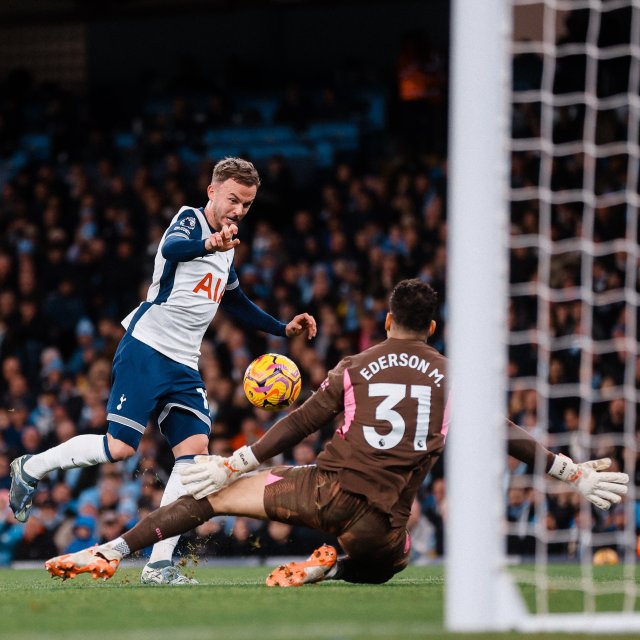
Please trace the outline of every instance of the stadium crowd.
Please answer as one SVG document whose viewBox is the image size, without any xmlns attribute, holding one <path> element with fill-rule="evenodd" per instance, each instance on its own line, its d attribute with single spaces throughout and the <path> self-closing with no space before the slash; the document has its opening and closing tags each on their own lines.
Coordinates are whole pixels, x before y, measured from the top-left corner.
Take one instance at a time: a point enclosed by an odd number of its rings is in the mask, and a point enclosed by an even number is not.
<svg viewBox="0 0 640 640">
<path fill-rule="evenodd" d="M 247 123 L 247 115 L 216 95 L 201 112 L 192 107 L 188 95 L 176 97 L 167 111 L 152 116 L 143 108 L 129 115 L 128 132 L 136 138 L 134 145 L 118 145 L 123 119 L 90 117 L 83 100 L 57 87 L 35 84 L 21 72 L 3 80 L 0 109 L 0 566 L 19 560 L 40 559 L 114 538 L 148 511 L 158 507 L 172 454 L 154 425 L 148 429 L 135 456 L 124 462 L 55 473 L 40 484 L 33 514 L 25 525 L 15 522 L 8 506 L 9 462 L 17 455 L 42 451 L 77 434 L 107 432 L 105 405 L 110 386 L 111 360 L 123 331 L 119 321 L 145 296 L 157 244 L 169 220 L 183 203 L 199 207 L 211 177 L 212 159 L 197 152 L 187 157 L 179 150 L 211 129 Z M 446 162 L 441 140 L 426 136 L 413 149 L 404 135 L 414 103 L 403 115 L 397 138 L 371 145 L 378 152 L 374 162 L 360 148 L 336 154 L 330 168 L 314 167 L 299 176 L 286 155 L 272 154 L 258 162 L 263 183 L 251 212 L 240 229 L 234 264 L 249 297 L 283 320 L 301 308 L 316 316 L 320 333 L 312 343 L 246 333 L 219 313 L 204 340 L 200 364 L 212 418 L 211 452 L 227 455 L 240 446 L 254 442 L 279 416 L 250 407 L 240 386 L 245 368 L 254 357 L 266 351 L 286 353 L 301 367 L 304 399 L 342 357 L 381 341 L 388 293 L 400 278 L 421 277 L 438 291 L 442 305 L 433 345 L 446 353 Z M 313 532 L 240 518 L 214 519 L 180 542 L 183 553 L 263 556 L 305 554 L 320 543 Z M 415 561 L 429 561 L 443 554 L 447 508 L 443 463 L 438 464 L 424 485 L 412 517 Z M 517 479 L 526 471 L 510 459 L 507 518 L 512 522 L 533 522 L 541 496 Z M 549 528 L 572 529 L 581 509 L 577 494 L 553 494 L 547 497 Z M 537 429 L 537 397 L 534 388 L 511 392 L 508 417 L 526 428 Z M 289 90 L 277 111 L 277 121 L 300 129 L 309 126 L 309 109 L 302 90 Z M 620 432 L 625 401 L 614 399 L 600 403 L 593 414 L 592 433 Z M 552 436 L 577 430 L 578 402 L 550 400 L 549 417 Z M 574 333 L 580 322 L 580 306 L 571 301 L 554 307 L 551 331 L 558 336 Z M 533 282 L 537 277 L 537 256 L 532 249 L 512 251 L 511 282 Z M 623 303 L 602 310 L 593 326 L 597 339 L 615 338 L 624 322 Z M 548 378 L 551 385 L 575 379 L 577 353 L 569 348 L 554 355 Z M 594 283 L 609 290 L 622 286 L 618 255 L 594 261 Z M 514 378 L 536 372 L 537 352 L 529 346 L 509 349 L 509 375 Z M 311 119 L 360 118 L 362 103 L 346 112 L 335 103 L 335 92 L 327 88 Z M 578 208 L 560 205 L 554 213 L 553 235 L 557 239 L 579 234 Z M 536 328 L 535 300 L 520 297 L 511 304 L 510 321 L 513 330 Z M 613 355 L 601 358 L 593 384 L 594 390 L 622 380 L 625 362 Z M 537 202 L 529 201 L 513 208 L 513 233 L 537 233 Z M 536 184 L 538 167 L 533 153 L 514 156 L 513 184 Z M 282 462 L 312 464 L 323 443 L 322 434 L 297 445 Z M 525 104 L 514 111 L 514 136 L 527 135 L 539 125 L 540 113 Z M 604 208 L 597 213 L 598 230 L 609 238 L 624 235 L 617 210 Z M 516 82 L 539 84 L 539 68 L 529 58 L 516 63 Z M 581 159 L 569 156 L 559 161 L 559 180 L 581 180 Z M 595 526 L 604 531 L 619 528 L 625 513 L 616 507 L 606 514 L 595 514 Z M 580 130 L 582 113 L 566 111 L 558 123 L 558 136 Z M 613 162 L 602 168 L 601 189 L 616 189 L 622 168 Z M 528 535 L 510 535 L 509 550 L 530 555 L 536 543 Z M 406 98 L 426 101 L 443 123 L 446 104 L 420 95 Z M 560 273 L 565 285 L 576 283 L 580 273 L 569 262 Z M 616 467 L 623 466 L 623 451 L 612 447 Z M 575 545 L 564 544 L 556 552 L 575 556 Z M 622 126 L 611 113 L 611 136 Z M 25 155 L 24 139 L 34 142 Z M 325 425 L 325 437 L 338 425 Z"/>
</svg>

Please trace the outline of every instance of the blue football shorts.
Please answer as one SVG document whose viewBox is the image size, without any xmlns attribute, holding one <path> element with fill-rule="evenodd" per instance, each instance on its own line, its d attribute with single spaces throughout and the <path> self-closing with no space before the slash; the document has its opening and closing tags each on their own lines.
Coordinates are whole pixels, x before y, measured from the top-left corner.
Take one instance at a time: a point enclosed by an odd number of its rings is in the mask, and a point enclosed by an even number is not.
<svg viewBox="0 0 640 640">
<path fill-rule="evenodd" d="M 108 432 L 113 437 L 122 441 L 137 449 L 150 417 L 155 417 L 160 429 L 172 448 L 192 435 L 201 434 L 210 435 L 211 423 L 205 386 L 198 371 L 177 362 L 136 339 L 128 332 L 120 342 L 113 361 L 112 386 L 107 406 Z"/>
</svg>

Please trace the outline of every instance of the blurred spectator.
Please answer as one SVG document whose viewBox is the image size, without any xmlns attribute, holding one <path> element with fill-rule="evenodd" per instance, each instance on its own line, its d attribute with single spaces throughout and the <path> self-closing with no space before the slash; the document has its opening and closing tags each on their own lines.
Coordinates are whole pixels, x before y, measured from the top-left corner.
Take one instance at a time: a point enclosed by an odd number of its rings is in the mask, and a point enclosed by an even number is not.
<svg viewBox="0 0 640 640">
<path fill-rule="evenodd" d="M 50 557 L 57 554 L 58 552 L 53 539 L 53 533 L 46 528 L 42 515 L 35 508 L 29 519 L 24 525 L 20 525 L 22 535 L 13 552 L 13 560 L 35 560 Z"/>
<path fill-rule="evenodd" d="M 435 545 L 435 527 L 422 512 L 420 503 L 416 499 L 412 505 L 411 512 L 407 525 L 407 529 L 411 537 L 411 562 L 420 565 L 426 564 L 437 556 Z"/>
<path fill-rule="evenodd" d="M 15 519 L 12 511 L 9 505 L 9 497 L 8 490 L 4 489 L 0 489 L 0 567 L 10 566 L 14 558 L 15 551 L 22 540 L 24 526 Z"/>
<path fill-rule="evenodd" d="M 10 460 L 9 456 L 5 453 L 0 453 L 0 491 L 9 489 L 11 484 L 10 471 Z"/>
<path fill-rule="evenodd" d="M 264 430 L 257 419 L 251 415 L 242 420 L 239 433 L 231 439 L 231 446 L 233 450 L 237 449 L 245 445 L 249 446 L 254 443 L 264 434 Z"/>
<path fill-rule="evenodd" d="M 229 555 L 230 539 L 229 535 L 225 531 L 225 519 L 215 517 L 196 528 L 198 552 L 203 555 L 222 556 Z"/>
<path fill-rule="evenodd" d="M 117 512 L 110 510 L 100 514 L 98 522 L 97 537 L 100 544 L 113 539 L 117 538 L 120 534 L 124 532 L 127 519 L 126 517 L 119 516 Z"/>
<path fill-rule="evenodd" d="M 325 534 L 278 522 L 271 521 L 262 523 L 256 536 L 259 540 L 261 556 L 302 556 L 308 551 L 324 543 L 337 545 L 337 540 L 330 541 Z"/>
<path fill-rule="evenodd" d="M 72 553 L 94 545 L 99 543 L 99 539 L 94 536 L 96 525 L 95 519 L 89 516 L 78 516 L 75 520 L 72 531 L 73 539 L 63 552 L 66 553 Z"/>
<path fill-rule="evenodd" d="M 316 453 L 312 444 L 306 440 L 296 445 L 293 450 L 293 461 L 296 466 L 301 466 L 313 464 L 316 458 Z"/>
<path fill-rule="evenodd" d="M 446 507 L 445 484 L 444 478 L 438 478 L 433 481 L 430 491 L 422 500 L 422 510 L 427 519 L 433 527 L 434 531 L 434 549 L 435 555 L 440 556 L 444 555 L 444 527 L 446 519 Z"/>
<path fill-rule="evenodd" d="M 230 555 L 252 555 L 256 549 L 256 542 L 254 532 L 261 523 L 252 519 L 243 517 L 235 517 L 229 521 L 231 525 L 229 551 Z"/>
</svg>

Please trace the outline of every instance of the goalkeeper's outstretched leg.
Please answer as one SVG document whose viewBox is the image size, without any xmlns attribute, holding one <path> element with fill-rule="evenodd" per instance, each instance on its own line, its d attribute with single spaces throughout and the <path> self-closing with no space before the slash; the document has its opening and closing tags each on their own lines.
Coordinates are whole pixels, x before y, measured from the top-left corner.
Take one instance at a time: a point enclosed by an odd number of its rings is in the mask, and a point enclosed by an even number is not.
<svg viewBox="0 0 640 640">
<path fill-rule="evenodd" d="M 366 498 L 340 489 L 336 473 L 324 472 L 313 466 L 298 467 L 280 467 L 241 478 L 218 492 L 198 500 L 191 496 L 185 496 L 151 513 L 121 537 L 92 549 L 53 558 L 44 565 L 51 574 L 65 579 L 74 578 L 81 573 L 90 573 L 93 577 L 109 578 L 114 574 L 121 559 L 156 542 L 185 532 L 202 524 L 215 515 L 241 515 L 255 518 L 276 520 L 290 524 L 308 526 L 338 537 L 348 557 L 336 562 L 336 551 L 327 545 L 291 571 L 296 573 L 295 582 L 299 585 L 330 578 L 363 583 L 384 583 L 406 566 L 409 548 L 408 535 L 403 527 L 392 527 L 389 518 L 370 505 Z"/>
</svg>

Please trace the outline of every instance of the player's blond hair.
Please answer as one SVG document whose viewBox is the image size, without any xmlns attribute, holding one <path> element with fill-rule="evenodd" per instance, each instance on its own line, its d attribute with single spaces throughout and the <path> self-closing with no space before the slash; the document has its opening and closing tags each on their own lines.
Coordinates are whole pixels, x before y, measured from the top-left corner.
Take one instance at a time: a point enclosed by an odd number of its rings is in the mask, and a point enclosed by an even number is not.
<svg viewBox="0 0 640 640">
<path fill-rule="evenodd" d="M 232 179 L 242 185 L 259 187 L 261 182 L 258 172 L 253 164 L 249 161 L 235 157 L 227 157 L 217 162 L 214 167 L 212 177 L 212 183 L 222 183 L 229 179 Z"/>
</svg>

